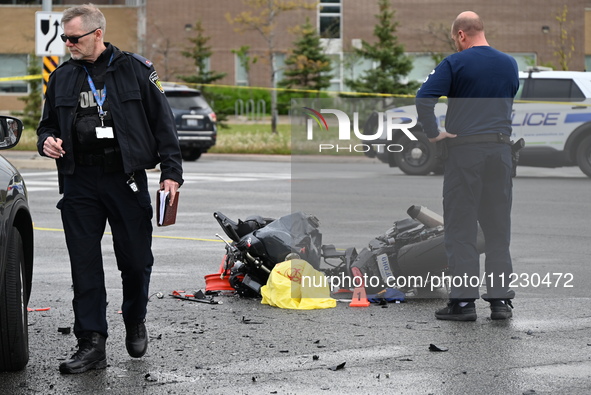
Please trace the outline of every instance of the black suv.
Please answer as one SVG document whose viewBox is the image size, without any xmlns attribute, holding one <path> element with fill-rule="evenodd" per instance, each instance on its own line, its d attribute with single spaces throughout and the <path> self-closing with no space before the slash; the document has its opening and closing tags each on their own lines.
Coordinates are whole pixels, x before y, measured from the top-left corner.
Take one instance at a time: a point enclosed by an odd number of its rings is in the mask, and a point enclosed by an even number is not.
<svg viewBox="0 0 591 395">
<path fill-rule="evenodd" d="M 183 160 L 190 161 L 196 160 L 211 147 L 216 144 L 217 134 L 216 115 L 199 90 L 193 89 L 183 85 L 168 83 L 164 83 L 163 86 L 167 98 L 174 114 L 177 131 Z"/>
<path fill-rule="evenodd" d="M 28 204 L 28 196 L 24 181 L 19 172 L 4 157 L 0 156 L 0 311 L 0 371 L 13 371 L 22 369 L 27 365 L 29 357 L 28 338 L 28 311 L 27 307 L 31 290 L 33 263 L 33 226 Z M 22 133 L 23 126 L 20 120 L 7 116 L 0 116 L 0 150 L 8 149 L 14 147 L 18 142 Z"/>
</svg>

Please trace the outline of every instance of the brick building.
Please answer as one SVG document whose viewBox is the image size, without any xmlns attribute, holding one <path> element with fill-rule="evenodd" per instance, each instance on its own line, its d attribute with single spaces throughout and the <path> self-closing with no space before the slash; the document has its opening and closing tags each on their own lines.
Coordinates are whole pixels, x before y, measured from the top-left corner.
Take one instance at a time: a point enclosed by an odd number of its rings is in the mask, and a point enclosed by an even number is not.
<svg viewBox="0 0 591 395">
<path fill-rule="evenodd" d="M 421 81 L 435 65 L 432 55 L 436 53 L 449 53 L 453 50 L 448 39 L 451 22 L 460 11 L 475 10 L 483 18 L 489 44 L 514 56 L 522 69 L 530 65 L 552 64 L 559 69 L 559 62 L 556 53 L 560 45 L 560 25 L 556 18 L 567 7 L 567 20 L 562 26 L 569 33 L 565 53 L 571 54 L 568 64 L 569 70 L 584 70 L 591 67 L 591 0 L 525 0 L 517 2 L 513 0 L 498 0 L 494 2 L 480 0 L 391 0 L 398 25 L 396 35 L 408 54 L 413 56 L 415 66 L 409 78 Z M 194 26 L 200 22 L 213 52 L 209 62 L 210 69 L 227 75 L 218 83 L 228 85 L 247 85 L 246 73 L 234 51 L 245 45 L 249 46 L 249 56 L 260 59 L 251 68 L 248 83 L 252 86 L 270 87 L 269 45 L 257 31 L 237 31 L 238 25 L 228 21 L 248 9 L 243 0 L 94 0 L 107 17 L 106 39 L 122 49 L 140 53 L 153 61 L 163 81 L 178 81 L 178 75 L 187 75 L 196 71 L 192 61 L 182 56 L 181 52 L 191 47 L 188 38 L 195 35 Z M 292 28 L 308 19 L 319 28 L 328 54 L 333 62 L 333 77 L 331 91 L 347 91 L 344 78 L 359 75 L 365 68 L 372 67 L 371 63 L 350 57 L 352 48 L 360 44 L 361 40 L 374 41 L 373 31 L 378 11 L 377 0 L 323 0 L 319 2 L 308 1 L 313 7 L 283 12 L 276 19 L 276 34 L 274 43 L 275 65 L 280 80 L 283 61 L 295 39 Z M 6 81 L 1 78 L 26 75 L 27 57 L 35 51 L 35 12 L 42 10 L 42 0 L 0 0 L 0 11 L 3 21 L 0 28 L 0 74 L 0 112 L 20 109 L 24 104 L 17 98 L 26 94 L 27 86 L 26 81 L 12 80 Z M 57 12 L 81 1 L 53 0 L 52 11 Z"/>
</svg>

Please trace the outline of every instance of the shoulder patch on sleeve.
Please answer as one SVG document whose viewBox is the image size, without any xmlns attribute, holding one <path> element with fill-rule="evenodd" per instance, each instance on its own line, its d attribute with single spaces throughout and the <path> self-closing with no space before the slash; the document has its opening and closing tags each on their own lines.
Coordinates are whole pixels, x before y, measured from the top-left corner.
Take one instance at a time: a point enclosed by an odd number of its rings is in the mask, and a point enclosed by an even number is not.
<svg viewBox="0 0 591 395">
<path fill-rule="evenodd" d="M 149 78 L 150 82 L 156 86 L 163 94 L 164 92 L 164 90 L 157 74 L 156 71 L 154 71 L 150 74 Z"/>
<path fill-rule="evenodd" d="M 143 64 L 148 68 L 152 67 L 153 63 L 151 61 L 144 57 L 135 53 L 127 52 L 125 51 L 124 53 L 131 56 L 138 61 Z"/>
</svg>

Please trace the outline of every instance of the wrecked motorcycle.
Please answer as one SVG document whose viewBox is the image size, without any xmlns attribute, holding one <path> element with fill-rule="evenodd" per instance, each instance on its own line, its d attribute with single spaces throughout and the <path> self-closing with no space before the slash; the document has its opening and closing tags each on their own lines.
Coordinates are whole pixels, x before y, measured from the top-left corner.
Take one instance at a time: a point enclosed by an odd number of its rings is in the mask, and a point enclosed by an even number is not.
<svg viewBox="0 0 591 395">
<path fill-rule="evenodd" d="M 220 238 L 226 242 L 226 252 L 222 266 L 222 276 L 229 276 L 229 283 L 240 296 L 260 296 L 260 287 L 266 284 L 270 272 L 276 264 L 288 260 L 297 258 L 305 260 L 317 269 L 320 264 L 322 236 L 318 228 L 319 222 L 316 217 L 301 212 L 297 212 L 275 219 L 258 216 L 251 216 L 243 220 L 234 221 L 220 212 L 215 212 L 214 217 L 232 242 L 228 242 L 216 234 Z"/>
<path fill-rule="evenodd" d="M 371 240 L 366 247 L 358 251 L 354 246 L 340 251 L 333 245 L 322 245 L 322 236 L 318 228 L 320 223 L 316 217 L 299 212 L 276 219 L 254 216 L 235 222 L 219 212 L 214 213 L 215 218 L 232 242 L 226 242 L 226 253 L 223 264 L 223 275 L 229 275 L 230 285 L 242 296 L 260 296 L 260 287 L 265 284 L 274 265 L 283 261 L 298 258 L 308 261 L 314 268 L 323 272 L 330 280 L 331 285 L 335 285 L 334 278 L 341 288 L 353 288 L 361 284 L 371 293 L 376 293 L 387 288 L 412 289 L 426 286 L 432 275 L 443 275 L 447 269 L 447 259 L 444 244 L 443 218 L 425 207 L 412 205 L 407 211 L 410 218 L 395 221 L 387 231 Z M 480 254 L 484 251 L 484 238 L 479 228 L 477 248 Z"/>
<path fill-rule="evenodd" d="M 376 237 L 369 242 L 367 246 L 358 252 L 353 248 L 340 252 L 332 245 L 323 245 L 323 256 L 326 262 L 331 268 L 323 271 L 328 276 L 337 281 L 331 280 L 331 284 L 341 284 L 341 288 L 352 288 L 361 285 L 365 287 L 368 293 L 378 293 L 387 288 L 394 288 L 406 291 L 413 289 L 426 287 L 434 277 L 445 275 L 448 267 L 444 241 L 443 217 L 424 207 L 413 205 L 406 211 L 410 218 L 395 221 L 392 226 L 383 234 Z M 485 247 L 483 233 L 479 227 L 477 238 L 477 249 L 479 253 L 483 253 Z M 339 264 L 330 264 L 335 258 Z"/>
</svg>

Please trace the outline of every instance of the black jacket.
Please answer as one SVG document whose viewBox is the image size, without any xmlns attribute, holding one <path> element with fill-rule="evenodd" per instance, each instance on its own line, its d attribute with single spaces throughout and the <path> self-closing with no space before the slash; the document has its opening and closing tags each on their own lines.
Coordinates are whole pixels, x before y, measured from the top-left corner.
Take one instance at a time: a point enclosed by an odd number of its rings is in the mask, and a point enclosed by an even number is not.
<svg viewBox="0 0 591 395">
<path fill-rule="evenodd" d="M 112 45 L 113 57 L 105 75 L 108 98 L 126 173 L 153 168 L 160 162 L 161 180 L 170 179 L 182 184 L 182 161 L 174 117 L 151 62 L 141 56 L 121 51 Z M 87 75 L 80 62 L 69 60 L 59 66 L 50 76 L 47 87 L 43 114 L 37 131 L 38 139 L 38 152 L 43 155 L 43 143 L 49 137 L 60 137 L 63 141 L 64 157 L 57 159 L 58 172 L 62 174 L 73 174 L 75 165 L 73 154 L 74 149 L 72 136 L 77 107 L 82 86 Z"/>
</svg>

